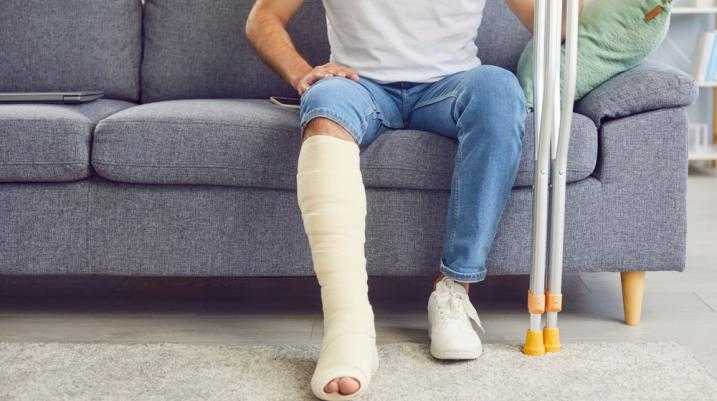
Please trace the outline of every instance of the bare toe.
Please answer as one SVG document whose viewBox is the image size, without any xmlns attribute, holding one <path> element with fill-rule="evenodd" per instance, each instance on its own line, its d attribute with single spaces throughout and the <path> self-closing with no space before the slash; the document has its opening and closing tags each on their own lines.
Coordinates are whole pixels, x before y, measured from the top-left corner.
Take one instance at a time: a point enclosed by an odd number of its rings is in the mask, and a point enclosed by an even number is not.
<svg viewBox="0 0 717 401">
<path fill-rule="evenodd" d="M 354 393 L 358 391 L 360 387 L 360 383 L 355 378 L 345 377 L 340 379 L 338 384 L 339 386 L 339 393 L 342 395 L 349 395 Z"/>
<path fill-rule="evenodd" d="M 339 391 L 339 379 L 335 379 L 330 382 L 324 387 L 324 392 L 328 394 L 335 393 Z"/>
</svg>

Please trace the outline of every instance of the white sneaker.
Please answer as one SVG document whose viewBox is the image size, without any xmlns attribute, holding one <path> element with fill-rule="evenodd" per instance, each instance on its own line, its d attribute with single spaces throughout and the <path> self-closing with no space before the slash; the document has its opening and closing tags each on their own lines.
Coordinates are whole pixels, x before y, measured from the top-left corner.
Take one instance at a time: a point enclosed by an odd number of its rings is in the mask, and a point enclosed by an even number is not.
<svg viewBox="0 0 717 401">
<path fill-rule="evenodd" d="M 481 355 L 483 350 L 481 341 L 475 326 L 483 330 L 477 311 L 470 302 L 467 292 L 462 285 L 444 277 L 436 285 L 436 289 L 431 293 L 428 303 L 429 336 L 431 340 L 430 351 L 434 358 L 451 360 L 476 359 Z"/>
</svg>

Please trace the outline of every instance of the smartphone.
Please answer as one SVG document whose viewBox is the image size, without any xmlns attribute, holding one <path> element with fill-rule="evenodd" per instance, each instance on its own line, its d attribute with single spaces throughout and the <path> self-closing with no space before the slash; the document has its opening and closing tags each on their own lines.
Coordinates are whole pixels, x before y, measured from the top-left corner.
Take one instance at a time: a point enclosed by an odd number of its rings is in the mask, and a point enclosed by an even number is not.
<svg viewBox="0 0 717 401">
<path fill-rule="evenodd" d="M 275 96 L 271 96 L 269 99 L 272 103 L 278 106 L 290 109 L 295 109 L 295 110 L 300 108 L 300 99 L 298 98 L 279 97 Z"/>
</svg>

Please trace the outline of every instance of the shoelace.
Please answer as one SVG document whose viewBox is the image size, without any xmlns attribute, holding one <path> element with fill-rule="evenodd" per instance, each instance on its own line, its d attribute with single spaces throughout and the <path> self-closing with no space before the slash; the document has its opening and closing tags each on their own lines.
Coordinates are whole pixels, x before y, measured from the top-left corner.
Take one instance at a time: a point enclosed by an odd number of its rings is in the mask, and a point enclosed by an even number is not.
<svg viewBox="0 0 717 401">
<path fill-rule="evenodd" d="M 436 287 L 436 293 L 438 304 L 442 306 L 447 305 L 449 306 L 450 312 L 449 317 L 455 319 L 466 314 L 475 325 L 480 328 L 481 332 L 485 333 L 485 330 L 479 317 L 477 311 L 468 298 L 467 294 L 451 287 L 451 285 L 460 285 L 454 283 L 448 284 L 445 280 L 441 280 Z M 444 308 L 441 308 L 441 312 L 443 312 Z"/>
</svg>

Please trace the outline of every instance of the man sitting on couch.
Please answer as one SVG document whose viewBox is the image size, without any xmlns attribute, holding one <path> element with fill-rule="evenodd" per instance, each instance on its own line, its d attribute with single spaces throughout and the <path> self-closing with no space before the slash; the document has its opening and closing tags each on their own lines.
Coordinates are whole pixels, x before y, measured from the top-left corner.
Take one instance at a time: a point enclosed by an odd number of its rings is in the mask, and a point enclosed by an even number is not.
<svg viewBox="0 0 717 401">
<path fill-rule="evenodd" d="M 364 247 L 366 203 L 359 161 L 359 145 L 367 145 L 389 129 L 407 128 L 431 132 L 458 140 L 440 272 L 428 302 L 432 356 L 441 359 L 476 359 L 483 351 L 476 328 L 481 324 L 467 294 L 469 283 L 481 282 L 486 276 L 485 263 L 517 173 L 526 115 L 525 98 L 516 78 L 510 71 L 480 63 L 475 42 L 485 0 L 363 0 L 359 1 L 325 0 L 332 62 L 319 66 L 310 66 L 295 48 L 285 27 L 304 0 L 257 0 L 247 23 L 247 35 L 262 59 L 295 88 L 301 96 L 300 120 L 303 140 L 299 159 L 297 179 L 298 201 L 311 248 L 314 267 L 321 289 L 324 318 L 323 348 L 310 386 L 317 397 L 327 400 L 356 398 L 365 391 L 378 364 L 372 308 L 368 299 Z M 507 0 L 510 7 L 527 27 L 532 28 L 533 0 Z"/>
</svg>

